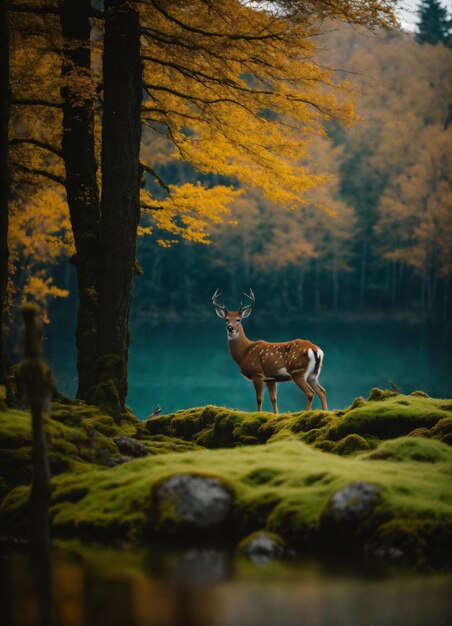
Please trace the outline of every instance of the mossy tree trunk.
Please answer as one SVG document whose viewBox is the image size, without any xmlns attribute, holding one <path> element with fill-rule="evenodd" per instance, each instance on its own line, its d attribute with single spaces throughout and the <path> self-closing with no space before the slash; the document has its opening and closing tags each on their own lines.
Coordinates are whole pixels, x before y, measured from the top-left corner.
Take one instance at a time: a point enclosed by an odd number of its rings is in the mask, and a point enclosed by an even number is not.
<svg viewBox="0 0 452 626">
<path fill-rule="evenodd" d="M 4 320 L 8 279 L 8 261 L 9 257 L 8 246 L 9 173 L 8 168 L 8 131 L 10 107 L 9 68 L 9 35 L 6 0 L 0 0 L 0 385 L 7 385 L 6 357 L 4 335 Z"/>
<path fill-rule="evenodd" d="M 135 261 L 137 228 L 140 215 L 140 173 L 139 156 L 141 132 L 142 72 L 140 56 L 140 33 L 138 12 L 133 2 L 122 0 L 105 0 L 105 29 L 103 61 L 104 95 L 102 138 L 101 252 L 101 259 L 99 275 L 99 344 L 100 354 L 97 364 L 97 387 L 93 395 L 94 401 L 108 405 L 118 421 L 124 408 L 127 391 L 127 379 L 129 332 L 129 317 L 132 294 L 132 284 Z"/>
<path fill-rule="evenodd" d="M 62 86 L 61 90 L 63 114 L 62 150 L 66 172 L 66 191 L 76 249 L 75 262 L 78 284 L 79 306 L 76 331 L 78 380 L 77 398 L 87 399 L 90 388 L 95 384 L 95 366 L 98 355 L 98 281 L 100 212 L 99 189 L 96 176 L 97 168 L 94 133 L 94 104 L 95 92 L 91 68 L 90 34 L 91 30 L 89 15 L 91 11 L 90 0 L 61 0 L 60 15 L 63 43 Z"/>
</svg>

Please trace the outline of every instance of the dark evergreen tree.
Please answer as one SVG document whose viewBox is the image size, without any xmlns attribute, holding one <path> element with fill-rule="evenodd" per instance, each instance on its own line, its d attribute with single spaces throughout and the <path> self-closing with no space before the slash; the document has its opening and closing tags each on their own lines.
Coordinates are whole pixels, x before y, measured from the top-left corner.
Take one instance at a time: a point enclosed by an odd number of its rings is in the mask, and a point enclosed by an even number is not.
<svg viewBox="0 0 452 626">
<path fill-rule="evenodd" d="M 437 0 L 422 0 L 419 10 L 418 9 L 419 20 L 417 24 L 416 38 L 419 43 L 427 43 L 433 45 L 441 43 L 451 48 L 452 43 L 452 21 L 446 8 Z"/>
</svg>

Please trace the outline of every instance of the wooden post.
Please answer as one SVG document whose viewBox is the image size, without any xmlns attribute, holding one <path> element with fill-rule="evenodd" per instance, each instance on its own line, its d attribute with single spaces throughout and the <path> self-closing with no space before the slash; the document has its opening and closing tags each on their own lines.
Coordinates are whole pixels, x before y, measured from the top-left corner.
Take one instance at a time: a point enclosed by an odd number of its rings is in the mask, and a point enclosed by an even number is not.
<svg viewBox="0 0 452 626">
<path fill-rule="evenodd" d="M 21 371 L 32 415 L 32 462 L 33 472 L 30 505 L 30 525 L 29 532 L 32 554 L 41 554 L 49 550 L 49 535 L 48 512 L 51 488 L 46 436 L 44 428 L 45 414 L 48 410 L 50 401 L 51 379 L 50 370 L 42 359 L 41 334 L 41 328 L 38 309 L 35 305 L 27 304 L 22 307 L 22 313 L 24 321 L 24 360 L 21 367 Z"/>
</svg>

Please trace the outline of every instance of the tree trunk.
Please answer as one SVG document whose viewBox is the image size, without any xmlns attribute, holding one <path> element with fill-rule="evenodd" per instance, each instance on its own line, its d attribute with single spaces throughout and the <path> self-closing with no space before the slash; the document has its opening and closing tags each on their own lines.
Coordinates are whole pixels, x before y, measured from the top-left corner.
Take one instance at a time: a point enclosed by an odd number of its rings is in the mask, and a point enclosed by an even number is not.
<svg viewBox="0 0 452 626">
<path fill-rule="evenodd" d="M 9 32 L 7 18 L 6 0 L 0 0 L 0 385 L 7 385 L 6 357 L 4 333 L 4 322 L 8 280 L 8 261 L 9 257 L 8 242 L 9 177 L 8 164 L 8 133 L 10 106 L 9 71 Z"/>
<path fill-rule="evenodd" d="M 63 42 L 62 86 L 61 91 L 63 102 L 63 126 L 62 149 L 66 172 L 66 191 L 76 249 L 75 263 L 78 285 L 79 306 L 76 331 L 78 382 L 77 398 L 87 399 L 89 390 L 95 383 L 95 366 L 98 355 L 97 347 L 98 335 L 98 279 L 100 214 L 99 191 L 96 175 L 97 167 L 94 137 L 94 92 L 92 82 L 90 40 L 91 27 L 89 18 L 90 0 L 62 0 L 60 14 Z M 87 83 L 80 89 L 83 80 Z"/>
<path fill-rule="evenodd" d="M 129 315 L 131 306 L 133 273 L 135 261 L 137 228 L 140 215 L 139 191 L 140 187 L 140 172 L 139 157 L 141 130 L 142 70 L 140 55 L 140 34 L 138 13 L 132 2 L 124 0 L 105 0 L 105 29 L 103 61 L 104 95 L 102 141 L 101 251 L 101 259 L 99 277 L 99 358 L 97 364 L 97 387 L 94 393 L 94 401 L 107 405 L 118 421 L 124 407 L 127 394 L 127 377 L 129 334 Z"/>
</svg>

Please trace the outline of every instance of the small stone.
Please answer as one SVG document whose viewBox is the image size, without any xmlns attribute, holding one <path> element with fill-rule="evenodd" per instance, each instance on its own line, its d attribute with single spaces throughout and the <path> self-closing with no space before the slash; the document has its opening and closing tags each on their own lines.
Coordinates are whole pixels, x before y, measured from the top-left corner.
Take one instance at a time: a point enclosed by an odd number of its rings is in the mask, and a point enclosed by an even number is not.
<svg viewBox="0 0 452 626">
<path fill-rule="evenodd" d="M 265 531 L 261 531 L 253 534 L 243 540 L 239 545 L 239 551 L 246 555 L 254 562 L 258 564 L 264 564 L 284 555 L 284 542 L 279 536 Z"/>
<path fill-rule="evenodd" d="M 113 440 L 122 454 L 133 457 L 142 457 L 148 455 L 149 451 L 146 445 L 130 437 L 123 436 L 113 437 Z"/>
</svg>

